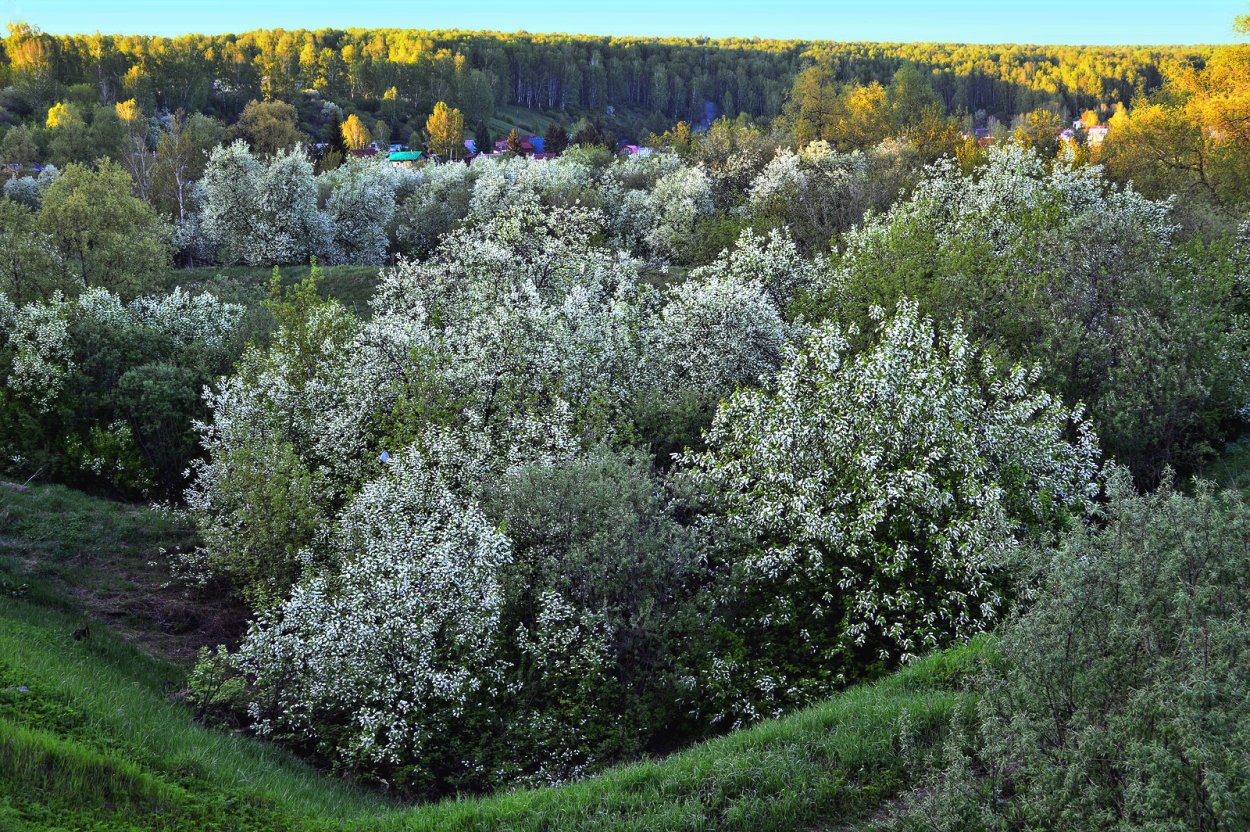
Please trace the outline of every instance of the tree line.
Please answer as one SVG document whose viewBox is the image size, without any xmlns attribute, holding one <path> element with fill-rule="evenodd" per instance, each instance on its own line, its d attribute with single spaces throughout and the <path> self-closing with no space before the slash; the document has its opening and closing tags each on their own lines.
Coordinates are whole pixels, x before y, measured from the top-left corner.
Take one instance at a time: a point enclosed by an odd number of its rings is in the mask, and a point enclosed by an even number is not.
<svg viewBox="0 0 1250 832">
<path fill-rule="evenodd" d="M 259 30 L 240 34 L 187 35 L 171 38 L 136 35 L 53 35 L 23 24 L 11 25 L 0 49 L 0 84 L 8 88 L 0 102 L 0 121 L 11 121 L 53 104 L 68 88 L 87 84 L 103 104 L 134 98 L 144 110 L 203 112 L 231 121 L 250 100 L 295 100 L 307 91 L 337 102 L 370 102 L 370 109 L 396 125 L 417 113 L 427 114 L 440 99 L 462 110 L 470 124 L 487 120 L 498 106 L 524 107 L 551 113 L 586 112 L 616 115 L 632 133 L 660 129 L 678 119 L 700 124 L 718 116 L 768 118 L 780 115 L 796 75 L 807 66 L 822 65 L 841 83 L 887 83 L 902 66 L 914 65 L 928 78 L 948 112 L 985 113 L 1001 119 L 1042 106 L 1074 112 L 1109 107 L 1160 87 L 1165 76 L 1183 67 L 1202 68 L 1212 53 L 1212 47 L 1066 47 L 1003 45 L 842 43 L 794 40 L 679 38 L 615 38 L 603 36 L 394 29 Z"/>
</svg>

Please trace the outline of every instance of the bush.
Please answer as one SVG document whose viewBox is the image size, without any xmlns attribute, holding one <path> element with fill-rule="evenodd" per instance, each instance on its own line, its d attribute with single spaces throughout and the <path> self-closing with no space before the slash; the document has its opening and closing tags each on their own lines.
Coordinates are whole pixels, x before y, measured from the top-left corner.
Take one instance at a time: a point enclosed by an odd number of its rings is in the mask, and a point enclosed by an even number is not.
<svg viewBox="0 0 1250 832">
<path fill-rule="evenodd" d="M 742 391 L 723 403 L 707 436 L 708 449 L 683 460 L 706 505 L 705 525 L 722 573 L 709 604 L 710 662 L 701 669 L 711 717 L 731 722 L 771 715 L 850 679 L 876 664 L 908 659 L 992 626 L 1007 612 L 1020 586 L 1021 541 L 1045 537 L 1088 506 L 1096 464 L 1096 439 L 1082 415 L 1035 388 L 1037 373 L 1018 368 L 1000 375 L 989 360 L 976 355 L 962 330 L 938 334 L 912 303 L 902 303 L 894 319 L 878 324 L 875 344 L 855 354 L 837 327 L 820 327 L 779 372 L 775 392 Z"/>
<path fill-rule="evenodd" d="M 431 794 L 448 784 L 473 787 L 490 774 L 478 767 L 475 749 L 497 726 L 489 703 L 499 695 L 501 681 L 497 642 L 503 598 L 500 573 L 509 558 L 509 545 L 472 504 L 455 497 L 414 448 L 399 453 L 384 477 L 367 484 L 338 516 L 331 550 L 334 563 L 294 589 L 285 604 L 260 618 L 243 643 L 234 661 L 253 687 L 249 711 L 259 733 L 288 740 L 332 760 L 377 775 L 410 793 Z"/>
<path fill-rule="evenodd" d="M 647 458 L 638 452 L 618 453 L 600 449 L 588 455 L 552 464 L 531 464 L 510 472 L 485 500 L 486 510 L 508 531 L 514 558 L 505 571 L 507 626 L 547 632 L 551 625 L 537 620 L 555 616 L 594 639 L 593 673 L 569 674 L 570 655 L 543 650 L 515 662 L 521 680 L 516 707 L 534 715 L 525 721 L 549 726 L 518 741 L 517 748 L 540 742 L 568 765 L 545 764 L 547 778 L 564 779 L 582 769 L 672 741 L 671 733 L 684 719 L 675 702 L 673 645 L 679 642 L 687 588 L 697 568 L 689 535 L 671 516 L 661 484 L 653 478 Z"/>
<path fill-rule="evenodd" d="M 201 393 L 207 383 L 230 368 L 235 353 L 234 332 L 244 310 L 206 295 L 193 296 L 178 290 L 168 296 L 140 298 L 127 304 L 105 290 L 93 287 L 70 302 L 56 293 L 49 301 L 0 308 L 0 317 L 12 319 L 0 331 L 0 415 L 0 460 L 28 476 L 42 468 L 47 477 L 128 497 L 174 495 L 185 486 L 184 472 L 199 449 L 193 422 L 207 414 Z"/>
<path fill-rule="evenodd" d="M 1108 480 L 1108 502 L 1093 524 L 1073 532 L 1046 566 L 1035 606 L 1002 628 L 996 657 L 975 678 L 982 697 L 973 725 L 950 745 L 950 766 L 936 797 L 912 812 L 901 825 L 911 828 L 965 830 L 1032 828 L 1079 830 L 1241 829 L 1250 824 L 1250 620 L 1250 505 L 1244 495 L 1199 484 L 1191 497 L 1166 484 L 1152 494 L 1137 496 L 1125 471 L 1116 470 Z"/>
<path fill-rule="evenodd" d="M 1237 322 L 1237 296 L 1224 260 L 1178 242 L 1167 204 L 1109 184 L 1098 168 L 1054 164 L 1049 170 L 1035 153 L 1010 147 L 990 150 L 985 167 L 965 176 L 952 161 L 938 162 L 912 197 L 844 237 L 845 251 L 829 279 L 816 312 L 843 324 L 866 326 L 873 306 L 891 306 L 908 295 L 943 326 L 961 320 L 974 340 L 991 346 L 1006 360 L 1040 364 L 1043 383 L 1071 404 L 1085 403 L 1109 455 L 1130 466 L 1141 482 L 1152 482 L 1166 466 L 1194 466 L 1245 403 L 1246 340 Z"/>
</svg>

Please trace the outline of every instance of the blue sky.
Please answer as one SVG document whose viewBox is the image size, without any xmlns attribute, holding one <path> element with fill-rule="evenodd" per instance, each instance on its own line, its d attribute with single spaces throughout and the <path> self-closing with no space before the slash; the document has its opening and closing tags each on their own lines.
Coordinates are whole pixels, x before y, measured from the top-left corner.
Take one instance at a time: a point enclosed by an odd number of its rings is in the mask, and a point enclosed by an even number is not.
<svg viewBox="0 0 1250 832">
<path fill-rule="evenodd" d="M 191 31 L 213 33 L 268 27 L 300 28 L 347 27 L 459 28 L 631 35 L 680 35 L 794 37 L 807 39 L 1101 44 L 1231 43 L 1233 19 L 1250 11 L 1248 0 L 948 0 L 754 0 L 614 0 L 454 0 L 450 2 L 307 0 L 0 0 L 6 20 L 22 20 L 54 33 L 97 31 L 172 35 Z"/>
</svg>

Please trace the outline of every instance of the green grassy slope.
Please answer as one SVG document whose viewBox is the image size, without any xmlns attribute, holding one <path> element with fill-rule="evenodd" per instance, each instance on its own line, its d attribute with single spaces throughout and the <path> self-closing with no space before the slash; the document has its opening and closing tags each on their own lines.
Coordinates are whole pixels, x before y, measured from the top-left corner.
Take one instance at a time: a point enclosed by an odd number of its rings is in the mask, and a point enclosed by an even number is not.
<svg viewBox="0 0 1250 832">
<path fill-rule="evenodd" d="M 91 498 L 65 489 L 38 486 L 24 493 L 0 486 L 0 830 L 400 830 L 783 830 L 816 828 L 861 818 L 901 789 L 917 773 L 899 752 L 900 724 L 907 723 L 922 746 L 936 741 L 953 710 L 969 701 L 954 683 L 985 649 L 978 644 L 942 653 L 872 685 L 859 686 L 810 709 L 708 742 L 658 761 L 623 766 L 581 783 L 410 807 L 400 806 L 345 784 L 260 741 L 199 725 L 179 696 L 186 665 L 152 658 L 93 619 L 88 638 L 72 638 L 86 620 L 75 600 L 107 570 L 124 584 L 159 536 L 184 534 L 159 513 Z M 58 523 L 72 530 L 64 541 L 52 542 Z M 80 546 L 87 565 L 70 564 Z M 109 558 L 110 551 L 134 549 L 128 556 Z"/>
</svg>

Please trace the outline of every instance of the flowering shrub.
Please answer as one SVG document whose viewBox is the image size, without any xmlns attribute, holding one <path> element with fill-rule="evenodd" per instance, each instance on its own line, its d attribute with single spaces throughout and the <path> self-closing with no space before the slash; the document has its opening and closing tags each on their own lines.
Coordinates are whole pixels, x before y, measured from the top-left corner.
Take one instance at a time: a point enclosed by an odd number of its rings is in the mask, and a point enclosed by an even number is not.
<svg viewBox="0 0 1250 832">
<path fill-rule="evenodd" d="M 207 295 L 192 295 L 179 289 L 165 297 L 140 297 L 128 304 L 102 288 L 90 288 L 71 301 L 57 293 L 47 301 L 17 306 L 5 300 L 0 306 L 10 325 L 0 328 L 0 413 L 5 429 L 0 434 L 5 457 L 22 456 L 28 464 L 71 482 L 102 487 L 127 495 L 178 491 L 196 445 L 191 422 L 204 411 L 199 393 L 204 384 L 229 367 L 235 351 L 234 335 L 244 309 Z"/>
<path fill-rule="evenodd" d="M 735 636 L 732 651 L 721 649 L 709 668 L 712 716 L 730 721 L 770 714 L 843 681 L 873 661 L 904 660 L 989 627 L 1004 614 L 1017 590 L 1017 555 L 1022 544 L 1062 525 L 1067 514 L 1084 512 L 1094 494 L 1097 448 L 1089 422 L 1048 394 L 1033 391 L 1038 373 L 1018 368 L 1002 374 L 976 352 L 960 329 L 941 335 L 906 301 L 891 320 L 880 323 L 872 347 L 853 354 L 843 333 L 830 324 L 817 329 L 777 376 L 775 392 L 741 391 L 720 407 L 707 438 L 709 449 L 685 458 L 693 482 L 708 502 L 707 531 L 718 543 L 729 582 L 716 615 Z"/>
<path fill-rule="evenodd" d="M 510 558 L 508 543 L 472 505 L 453 495 L 414 449 L 396 454 L 381 477 L 365 485 L 337 517 L 330 549 L 333 564 L 296 587 L 281 607 L 259 618 L 233 660 L 255 689 L 249 707 L 258 732 L 289 738 L 343 764 L 353 764 L 387 778 L 420 759 L 422 772 L 408 777 L 407 787 L 419 792 L 435 786 L 428 778 L 436 772 L 447 781 L 478 776 L 464 748 L 475 743 L 474 735 L 488 729 L 484 704 L 498 696 L 502 670 L 496 648 L 502 602 L 500 571 Z"/>
<path fill-rule="evenodd" d="M 318 209 L 317 190 L 311 163 L 303 153 L 282 151 L 269 161 L 255 158 L 242 140 L 214 149 L 200 184 L 203 233 L 216 246 L 218 259 L 227 264 L 241 262 L 252 266 L 306 261 L 310 255 L 334 252 L 329 245 L 333 238 L 330 220 Z"/>
<path fill-rule="evenodd" d="M 780 151 L 752 182 L 746 195 L 746 210 L 788 230 L 809 252 L 828 248 L 830 241 L 836 233 L 846 231 L 863 214 L 865 182 L 870 167 L 863 152 L 839 153 L 825 141 L 815 141 L 795 153 L 788 150 Z"/>
<path fill-rule="evenodd" d="M 829 273 L 821 312 L 838 321 L 866 323 L 869 309 L 911 295 L 942 324 L 964 321 L 973 339 L 994 345 L 1005 358 L 1042 365 L 1044 383 L 1070 402 L 1086 402 L 1108 453 L 1130 466 L 1144 480 L 1153 479 L 1169 464 L 1194 464 L 1220 424 L 1246 400 L 1242 370 L 1247 347 L 1234 318 L 1234 296 L 1227 271 L 1212 253 L 1176 241 L 1168 205 L 1108 184 L 1099 168 L 1070 166 L 1061 160 L 1049 168 L 1036 153 L 1011 146 L 988 151 L 985 166 L 965 176 L 951 160 L 937 162 L 911 198 L 845 236 L 846 253 Z"/>
<path fill-rule="evenodd" d="M 398 209 L 395 233 L 397 250 L 402 254 L 410 256 L 424 256 L 436 248 L 442 237 L 454 229 L 469 213 L 474 181 L 483 169 L 483 165 L 444 164 L 424 166 L 415 172 L 410 193 L 401 199 Z"/>
<path fill-rule="evenodd" d="M 697 220 L 712 211 L 713 207 L 711 182 L 700 168 L 681 168 L 659 179 L 649 195 L 647 215 L 653 218 L 645 239 L 650 252 L 657 256 L 672 259 L 680 256 L 683 245 L 683 239 L 691 233 Z"/>
<path fill-rule="evenodd" d="M 388 247 L 387 232 L 395 213 L 399 173 L 388 162 L 353 158 L 345 164 L 319 178 L 319 184 L 329 191 L 325 211 L 327 220 L 333 231 L 333 246 L 329 262 L 380 265 L 385 261 Z"/>
<path fill-rule="evenodd" d="M 787 340 L 787 326 L 759 283 L 744 279 L 734 272 L 691 275 L 691 279 L 671 290 L 661 315 L 654 326 L 646 359 L 655 366 L 660 385 L 674 397 L 689 391 L 709 402 L 716 402 L 741 386 L 757 386 L 767 381 L 780 365 Z"/>
</svg>

